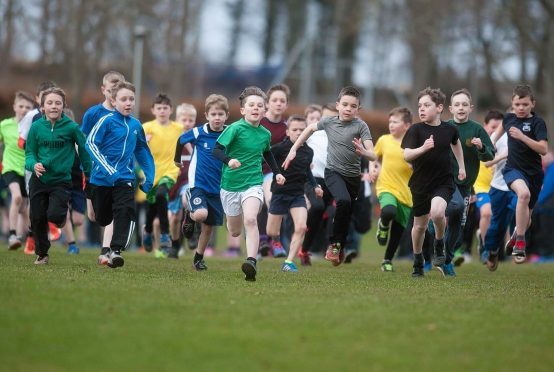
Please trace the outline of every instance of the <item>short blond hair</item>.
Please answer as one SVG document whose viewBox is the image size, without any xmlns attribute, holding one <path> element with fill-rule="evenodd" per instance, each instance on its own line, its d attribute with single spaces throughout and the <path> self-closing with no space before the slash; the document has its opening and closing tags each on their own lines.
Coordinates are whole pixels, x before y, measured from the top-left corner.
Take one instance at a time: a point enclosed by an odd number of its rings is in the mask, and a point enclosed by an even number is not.
<svg viewBox="0 0 554 372">
<path fill-rule="evenodd" d="M 220 109 L 226 112 L 227 114 L 229 111 L 229 105 L 228 100 L 225 96 L 217 94 L 211 94 L 206 98 L 205 105 L 205 110 L 206 114 L 208 112 L 210 108 L 215 107 L 216 109 Z"/>
<path fill-rule="evenodd" d="M 125 77 L 120 73 L 116 71 L 111 70 L 104 75 L 102 80 L 103 84 L 104 85 L 108 85 L 106 84 L 113 83 L 111 84 L 121 81 L 125 81 Z"/>
<path fill-rule="evenodd" d="M 182 103 L 176 107 L 176 116 L 178 116 L 182 114 L 187 113 L 191 115 L 197 116 L 197 111 L 195 107 L 191 104 L 187 103 Z"/>
</svg>

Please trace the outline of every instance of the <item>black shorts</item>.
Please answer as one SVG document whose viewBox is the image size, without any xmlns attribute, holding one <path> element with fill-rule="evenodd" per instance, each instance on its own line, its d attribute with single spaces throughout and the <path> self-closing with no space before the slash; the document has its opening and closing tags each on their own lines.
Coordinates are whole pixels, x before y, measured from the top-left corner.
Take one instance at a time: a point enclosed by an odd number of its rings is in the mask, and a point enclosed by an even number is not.
<svg viewBox="0 0 554 372">
<path fill-rule="evenodd" d="M 435 197 L 440 197 L 444 199 L 448 205 L 455 190 L 454 185 L 442 185 L 435 188 L 432 192 L 426 193 L 419 193 L 412 191 L 413 211 L 414 217 L 418 217 L 423 216 L 429 214 L 431 207 L 431 200 Z"/>
<path fill-rule="evenodd" d="M 302 193 L 302 195 L 274 194 L 272 196 L 268 212 L 274 215 L 285 215 L 289 213 L 290 209 L 295 208 L 307 208 L 305 197 Z"/>
<path fill-rule="evenodd" d="M 3 177 L 5 183 L 8 187 L 12 183 L 17 183 L 19 186 L 22 197 L 28 197 L 27 191 L 26 188 L 25 178 L 26 177 L 18 175 L 16 172 L 10 171 L 3 174 L 2 175 L 2 179 Z"/>
<path fill-rule="evenodd" d="M 205 209 L 208 211 L 208 215 L 204 223 L 210 226 L 221 226 L 223 223 L 223 216 L 224 214 L 220 196 L 219 194 L 214 194 L 208 193 L 204 190 L 197 187 L 195 187 L 190 190 L 190 196 L 189 205 L 192 212 L 194 212 L 199 209 Z"/>
</svg>

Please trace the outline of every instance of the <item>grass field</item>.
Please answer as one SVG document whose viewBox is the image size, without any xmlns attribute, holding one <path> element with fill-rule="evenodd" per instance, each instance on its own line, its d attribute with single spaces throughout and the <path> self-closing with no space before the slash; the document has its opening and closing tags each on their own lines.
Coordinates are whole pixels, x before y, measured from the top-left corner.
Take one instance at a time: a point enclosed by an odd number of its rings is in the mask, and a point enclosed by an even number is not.
<svg viewBox="0 0 554 372">
<path fill-rule="evenodd" d="M 52 248 L 50 266 L 32 266 L 33 258 L 19 252 L 9 252 L 3 245 L 0 250 L 0 370 L 10 371 L 111 370 L 202 370 L 211 371 L 290 370 L 317 371 L 358 370 L 551 370 L 554 363 L 554 264 L 524 265 L 501 264 L 497 273 L 489 273 L 480 263 L 469 264 L 459 269 L 457 278 L 443 279 L 434 271 L 419 281 L 410 277 L 411 263 L 398 261 L 395 273 L 382 273 L 379 268 L 380 252 L 366 250 L 359 261 L 336 268 L 321 260 L 297 274 L 279 272 L 280 260 L 267 258 L 259 264 L 258 282 L 244 282 L 239 261 L 220 258 L 208 259 L 209 271 L 197 274 L 190 266 L 191 254 L 179 260 L 157 260 L 145 254 L 127 253 L 125 267 L 115 270 L 95 265 L 97 250 L 83 250 L 79 256 L 67 256 L 62 248 Z"/>
</svg>

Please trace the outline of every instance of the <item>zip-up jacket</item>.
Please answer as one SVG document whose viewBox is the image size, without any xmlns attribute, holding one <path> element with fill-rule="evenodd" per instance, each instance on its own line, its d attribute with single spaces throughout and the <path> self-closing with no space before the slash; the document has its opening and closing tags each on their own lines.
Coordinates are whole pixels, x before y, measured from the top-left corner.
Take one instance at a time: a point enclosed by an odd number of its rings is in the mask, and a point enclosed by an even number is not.
<svg viewBox="0 0 554 372">
<path fill-rule="evenodd" d="M 34 166 L 38 163 L 42 163 L 46 171 L 39 179 L 42 183 L 46 184 L 67 183 L 71 184 L 71 171 L 75 157 L 75 144 L 77 144 L 79 157 L 85 174 L 88 178 L 91 168 L 91 160 L 85 148 L 85 138 L 78 125 L 66 116 L 64 114 L 54 125 L 44 116 L 33 123 L 28 134 L 25 152 L 25 168 L 29 171 L 34 173 Z"/>
<path fill-rule="evenodd" d="M 141 188 L 146 192 L 152 189 L 155 171 L 154 161 L 146 140 L 144 131 L 140 122 L 131 116 L 123 116 L 120 112 L 115 111 L 102 117 L 95 125 L 86 139 L 86 148 L 93 161 L 90 183 L 99 186 L 113 186 L 126 183 L 134 183 L 135 179 L 134 166 L 134 157 L 145 174 L 145 181 Z"/>
</svg>

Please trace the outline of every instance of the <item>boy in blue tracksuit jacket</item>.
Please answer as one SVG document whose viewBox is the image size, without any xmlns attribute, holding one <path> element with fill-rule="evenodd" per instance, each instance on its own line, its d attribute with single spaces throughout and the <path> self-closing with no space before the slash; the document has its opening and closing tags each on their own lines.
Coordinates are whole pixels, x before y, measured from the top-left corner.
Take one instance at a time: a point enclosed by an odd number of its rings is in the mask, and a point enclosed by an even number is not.
<svg viewBox="0 0 554 372">
<path fill-rule="evenodd" d="M 113 221 L 114 225 L 114 230 L 109 249 L 104 247 L 98 259 L 98 264 L 107 265 L 114 268 L 123 266 L 124 262 L 121 252 L 128 246 L 132 236 L 136 221 L 134 197 L 134 189 L 135 175 L 134 170 L 134 157 L 143 170 L 146 180 L 140 187 L 146 193 L 152 188 L 155 171 L 154 161 L 151 153 L 147 145 L 145 135 L 140 122 L 131 116 L 135 104 L 134 97 L 135 87 L 129 82 L 119 82 L 112 90 L 112 101 L 115 111 L 102 117 L 94 127 L 87 138 L 86 147 L 93 161 L 93 166 L 87 192 L 92 202 L 96 217 L 96 222 L 101 226 L 106 226 Z"/>
</svg>

